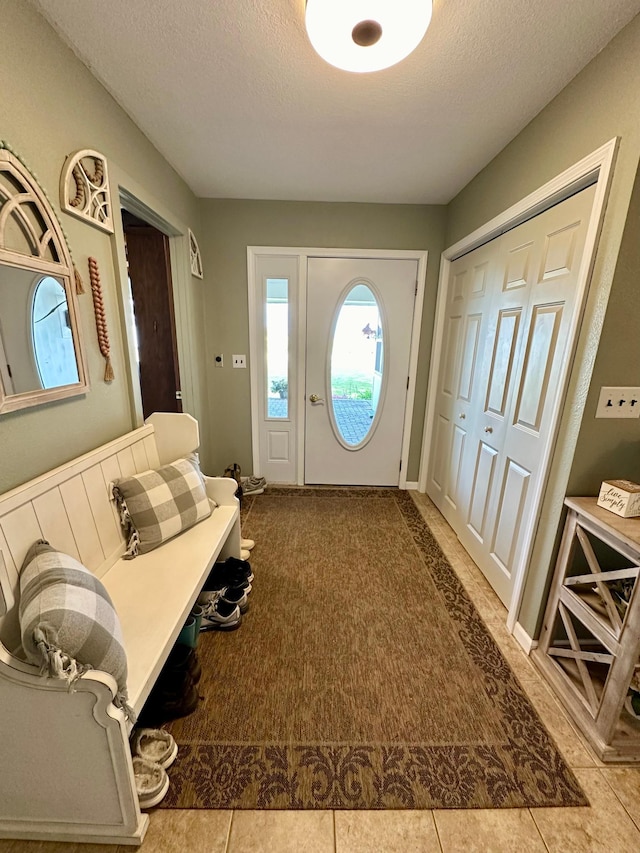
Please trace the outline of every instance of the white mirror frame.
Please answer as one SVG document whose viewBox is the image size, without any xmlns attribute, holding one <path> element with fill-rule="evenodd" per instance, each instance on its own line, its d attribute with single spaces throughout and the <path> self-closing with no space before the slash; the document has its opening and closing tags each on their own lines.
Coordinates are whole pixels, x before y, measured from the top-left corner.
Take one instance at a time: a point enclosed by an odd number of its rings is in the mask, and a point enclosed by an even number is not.
<svg viewBox="0 0 640 853">
<path fill-rule="evenodd" d="M 79 382 L 47 389 L 38 389 L 20 393 L 7 393 L 4 380 L 6 372 L 4 362 L 0 371 L 0 414 L 48 402 L 86 393 L 89 388 L 87 369 L 83 351 L 81 330 L 74 283 L 74 269 L 69 248 L 60 224 L 44 193 L 33 176 L 17 156 L 0 143 L 0 172 L 10 176 L 12 186 L 0 182 L 0 267 L 4 266 L 29 270 L 35 274 L 50 275 L 58 279 L 63 284 L 66 295 Z M 6 246 L 6 236 L 8 225 L 17 225 L 32 248 L 30 255 Z M 34 207 L 38 216 L 33 216 Z"/>
</svg>

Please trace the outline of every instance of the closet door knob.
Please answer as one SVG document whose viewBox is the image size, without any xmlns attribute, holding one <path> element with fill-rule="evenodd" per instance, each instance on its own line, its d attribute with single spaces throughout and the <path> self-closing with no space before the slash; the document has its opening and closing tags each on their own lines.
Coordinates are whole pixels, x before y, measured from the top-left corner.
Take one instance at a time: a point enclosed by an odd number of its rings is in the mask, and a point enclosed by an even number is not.
<svg viewBox="0 0 640 853">
<path fill-rule="evenodd" d="M 464 419 L 466 418 L 466 414 L 464 413 L 460 413 L 459 415 L 459 419 Z"/>
<path fill-rule="evenodd" d="M 488 426 L 484 428 L 484 432 L 487 433 L 492 433 L 493 431 L 493 427 L 489 426 Z"/>
</svg>

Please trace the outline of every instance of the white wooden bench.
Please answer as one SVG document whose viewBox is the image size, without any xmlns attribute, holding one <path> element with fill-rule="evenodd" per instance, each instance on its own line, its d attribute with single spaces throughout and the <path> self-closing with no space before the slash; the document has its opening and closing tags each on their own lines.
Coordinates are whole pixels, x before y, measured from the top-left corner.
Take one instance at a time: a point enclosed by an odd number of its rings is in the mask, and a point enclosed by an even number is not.
<svg viewBox="0 0 640 853">
<path fill-rule="evenodd" d="M 128 739 L 131 729 L 122 712 L 113 705 L 117 683 L 108 673 L 89 671 L 68 691 L 65 682 L 39 675 L 38 668 L 22 662 L 13 653 L 19 645 L 18 605 L 18 573 L 28 548 L 36 539 L 45 538 L 57 549 L 72 555 L 101 578 L 112 598 L 121 622 L 128 659 L 128 686 L 130 705 L 139 714 L 215 560 L 240 555 L 240 523 L 235 481 L 227 478 L 205 478 L 207 493 L 218 505 L 211 516 L 153 551 L 130 560 L 122 560 L 125 544 L 109 486 L 114 479 L 163 465 L 198 449 L 198 423 L 187 414 L 154 414 L 145 425 L 0 497 L 0 838 L 141 844 L 149 818 L 139 810 Z"/>
</svg>

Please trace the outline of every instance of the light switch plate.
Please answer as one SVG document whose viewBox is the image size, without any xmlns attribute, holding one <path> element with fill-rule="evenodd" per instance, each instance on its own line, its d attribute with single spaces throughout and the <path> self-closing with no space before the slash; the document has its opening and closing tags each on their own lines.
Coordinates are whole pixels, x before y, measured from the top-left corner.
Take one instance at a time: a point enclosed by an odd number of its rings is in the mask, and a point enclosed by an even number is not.
<svg viewBox="0 0 640 853">
<path fill-rule="evenodd" d="M 618 386 L 620 387 L 601 387 L 595 418 L 640 418 L 640 387 Z"/>
<path fill-rule="evenodd" d="M 232 364 L 233 368 L 246 368 L 246 355 L 242 354 L 232 354 Z"/>
</svg>

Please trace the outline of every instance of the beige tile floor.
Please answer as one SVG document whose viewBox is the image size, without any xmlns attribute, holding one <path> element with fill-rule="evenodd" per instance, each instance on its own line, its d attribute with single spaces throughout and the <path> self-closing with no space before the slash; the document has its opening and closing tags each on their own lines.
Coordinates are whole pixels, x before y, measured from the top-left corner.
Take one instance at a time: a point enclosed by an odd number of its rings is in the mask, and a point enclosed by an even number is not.
<svg viewBox="0 0 640 853">
<path fill-rule="evenodd" d="M 301 853 L 486 853 L 640 853 L 640 768 L 604 766 L 592 753 L 521 648 L 505 629 L 506 611 L 440 514 L 426 497 L 414 492 L 413 497 L 565 758 L 575 772 L 591 803 L 590 807 L 525 809 L 402 811 L 198 811 L 156 810 L 151 816 L 150 828 L 141 849 L 142 853 Z M 134 848 L 93 845 L 0 841 L 0 853 L 123 853 Z"/>
</svg>

